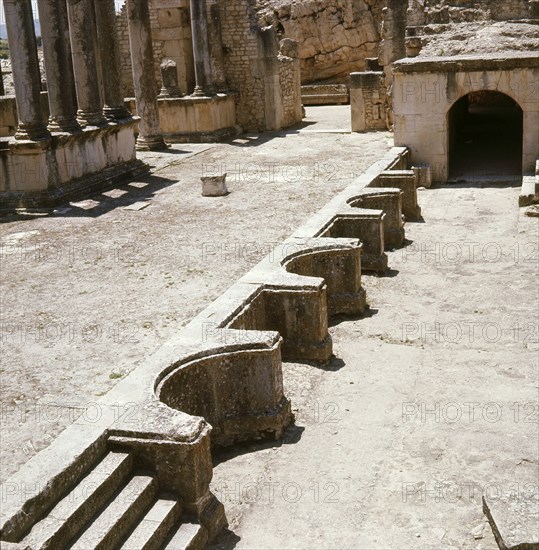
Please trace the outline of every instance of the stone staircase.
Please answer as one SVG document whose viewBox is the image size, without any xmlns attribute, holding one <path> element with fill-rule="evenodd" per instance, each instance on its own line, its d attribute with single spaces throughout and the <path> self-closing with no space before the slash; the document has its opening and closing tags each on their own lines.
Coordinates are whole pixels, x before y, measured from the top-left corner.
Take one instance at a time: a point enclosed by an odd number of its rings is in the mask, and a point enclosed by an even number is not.
<svg viewBox="0 0 539 550">
<path fill-rule="evenodd" d="M 161 491 L 155 473 L 138 469 L 131 453 L 110 450 L 87 474 L 74 482 L 70 490 L 44 514 L 42 519 L 34 524 L 30 532 L 14 547 L 33 549 L 57 549 L 87 550 L 91 549 L 158 550 L 203 549 L 207 541 L 207 531 L 198 523 L 187 519 L 183 514 L 182 503 L 175 495 Z"/>
</svg>

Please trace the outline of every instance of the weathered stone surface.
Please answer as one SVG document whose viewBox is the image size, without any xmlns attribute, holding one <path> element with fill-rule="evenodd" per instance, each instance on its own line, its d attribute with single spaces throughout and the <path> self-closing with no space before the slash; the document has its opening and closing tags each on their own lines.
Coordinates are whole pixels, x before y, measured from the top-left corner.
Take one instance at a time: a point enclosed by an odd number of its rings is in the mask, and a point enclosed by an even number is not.
<svg viewBox="0 0 539 550">
<path fill-rule="evenodd" d="M 33 24 L 32 6 L 29 0 L 18 1 L 8 0 L 4 3 L 4 8 L 9 40 L 18 116 L 18 125 L 15 137 L 20 140 L 49 140 L 50 135 L 43 121 L 40 98 L 40 73 L 38 59 L 36 52 L 36 42 Z"/>
<path fill-rule="evenodd" d="M 364 58 L 376 56 L 379 39 L 379 29 L 383 4 L 378 0 L 362 0 L 358 2 L 347 0 L 335 0 L 330 3 L 323 0 L 310 0 L 301 2 L 257 0 L 258 16 L 261 26 L 272 24 L 282 29 L 285 37 L 292 38 L 299 43 L 299 56 L 301 60 L 301 70 L 303 83 L 339 76 L 344 77 L 351 71 L 364 69 Z"/>
<path fill-rule="evenodd" d="M 450 154 L 449 139 L 450 124 L 448 114 L 453 105 L 462 97 L 479 90 L 495 91 L 507 96 L 516 102 L 522 111 L 523 138 L 521 169 L 523 174 L 533 174 L 537 155 L 537 145 L 539 141 L 539 103 L 537 99 L 536 89 L 539 76 L 539 57 L 533 53 L 510 52 L 502 54 L 444 57 L 420 57 L 397 61 L 394 65 L 393 103 L 395 126 L 395 143 L 408 146 L 412 153 L 413 162 L 432 165 L 433 181 L 447 181 L 449 174 L 449 158 Z"/>
<path fill-rule="evenodd" d="M 171 97 L 181 97 L 181 93 L 178 85 L 177 64 L 173 59 L 164 59 L 161 63 L 162 88 L 159 96 L 160 98 Z"/>
<path fill-rule="evenodd" d="M 139 128 L 140 132 L 137 141 L 137 149 L 142 150 L 164 150 L 166 146 L 161 133 L 157 100 L 157 91 L 155 81 L 153 77 L 154 59 L 149 9 L 147 0 L 127 0 L 127 7 L 129 30 L 129 34 L 135 93 L 137 104 L 137 111 L 140 117 Z"/>
<path fill-rule="evenodd" d="M 509 495 L 483 496 L 483 510 L 488 519 L 500 549 L 505 550 L 539 550 L 539 499 L 536 482 L 532 481 L 528 484 L 529 490 L 517 496 Z"/>
<path fill-rule="evenodd" d="M 226 179 L 227 173 L 217 176 L 207 176 L 201 177 L 202 187 L 202 196 L 223 196 L 228 194 L 229 192 L 226 185 Z"/>
</svg>

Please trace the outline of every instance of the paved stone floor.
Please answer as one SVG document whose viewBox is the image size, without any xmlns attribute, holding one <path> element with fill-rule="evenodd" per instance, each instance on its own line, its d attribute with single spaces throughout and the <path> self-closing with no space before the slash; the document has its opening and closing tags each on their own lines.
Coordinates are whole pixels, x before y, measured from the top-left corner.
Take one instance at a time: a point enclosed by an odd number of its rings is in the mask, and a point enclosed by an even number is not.
<svg viewBox="0 0 539 550">
<path fill-rule="evenodd" d="M 285 385 L 298 419 L 282 444 L 245 446 L 241 452 L 223 453 L 216 460 L 213 489 L 226 506 L 231 527 L 214 548 L 407 550 L 412 549 L 497 549 L 497 545 L 482 512 L 482 494 L 538 500 L 538 409 L 539 368 L 538 221 L 521 215 L 517 207 L 518 188 L 447 187 L 421 191 L 419 197 L 425 222 L 406 225 L 408 247 L 389 253 L 391 277 L 364 277 L 372 316 L 358 320 L 341 320 L 332 327 L 336 359 L 328 370 L 297 364 L 285 364 Z"/>
</svg>

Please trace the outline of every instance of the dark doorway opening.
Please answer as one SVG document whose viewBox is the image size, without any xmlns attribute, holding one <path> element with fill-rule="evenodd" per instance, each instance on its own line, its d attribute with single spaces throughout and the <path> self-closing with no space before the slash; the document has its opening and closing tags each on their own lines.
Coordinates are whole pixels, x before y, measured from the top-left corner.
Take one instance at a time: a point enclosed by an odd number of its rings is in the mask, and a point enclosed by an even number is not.
<svg viewBox="0 0 539 550">
<path fill-rule="evenodd" d="M 484 90 L 470 93 L 457 101 L 450 110 L 448 116 L 449 146 L 449 173 L 450 181 L 462 181 L 486 179 L 505 180 L 522 177 L 523 113 L 519 105 L 510 97 L 499 92 Z"/>
</svg>

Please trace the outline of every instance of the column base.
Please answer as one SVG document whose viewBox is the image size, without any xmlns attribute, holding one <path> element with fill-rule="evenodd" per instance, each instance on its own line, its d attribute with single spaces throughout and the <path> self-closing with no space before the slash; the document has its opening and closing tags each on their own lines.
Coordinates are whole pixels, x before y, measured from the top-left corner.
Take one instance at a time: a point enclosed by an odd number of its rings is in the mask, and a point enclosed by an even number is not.
<svg viewBox="0 0 539 550">
<path fill-rule="evenodd" d="M 88 126 L 93 127 L 103 127 L 107 126 L 108 122 L 104 116 L 102 111 L 96 112 L 88 112 L 79 110 L 77 114 L 77 121 L 83 128 Z"/>
<path fill-rule="evenodd" d="M 66 119 L 58 118 L 52 118 L 52 116 L 49 120 L 48 128 L 50 132 L 74 133 L 82 131 L 80 126 L 75 118 Z"/>
<path fill-rule="evenodd" d="M 136 142 L 136 151 L 155 151 L 166 150 L 169 146 L 165 142 L 161 135 L 144 137 L 139 135 Z"/>
<path fill-rule="evenodd" d="M 17 141 L 40 141 L 50 139 L 50 133 L 47 128 L 43 123 L 29 124 L 20 123 L 14 136 Z"/>
<path fill-rule="evenodd" d="M 109 121 L 112 122 L 129 119 L 132 118 L 132 114 L 123 106 L 116 107 L 104 107 L 103 112 L 104 117 Z"/>
<path fill-rule="evenodd" d="M 210 97 L 210 95 L 203 90 L 200 86 L 196 86 L 193 92 L 189 97 L 195 98 Z"/>
</svg>

